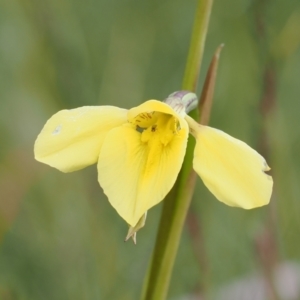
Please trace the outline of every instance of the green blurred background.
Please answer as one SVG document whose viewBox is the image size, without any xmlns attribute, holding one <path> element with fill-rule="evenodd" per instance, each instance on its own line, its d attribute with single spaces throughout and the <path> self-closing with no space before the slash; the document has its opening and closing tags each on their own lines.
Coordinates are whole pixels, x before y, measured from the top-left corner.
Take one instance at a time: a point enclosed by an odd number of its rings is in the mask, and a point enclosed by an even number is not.
<svg viewBox="0 0 300 300">
<path fill-rule="evenodd" d="M 197 0 L 147 0 L 0 0 L 0 243 L 0 299 L 10 300 L 63 299 L 138 299 L 154 244 L 161 208 L 160 204 L 149 212 L 146 227 L 138 233 L 137 247 L 130 242 L 123 243 L 128 228 L 108 202 L 97 182 L 96 166 L 66 175 L 33 159 L 33 144 L 45 121 L 58 110 L 88 105 L 101 105 L 106 104 L 129 108 L 149 99 L 163 99 L 173 91 L 180 90 Z M 198 93 L 200 93 L 206 70 L 214 51 L 220 43 L 226 43 L 221 56 L 211 121 L 211 125 L 245 141 L 264 155 L 272 169 L 275 185 L 271 206 L 249 211 L 227 207 L 216 200 L 205 188 L 199 178 L 177 257 L 168 299 L 300 299 L 300 127 L 299 123 L 300 103 L 300 1 L 292 0 L 255 1 L 247 0 L 215 0 L 208 35 Z M 266 286 L 267 293 L 259 292 L 262 285 Z"/>
</svg>

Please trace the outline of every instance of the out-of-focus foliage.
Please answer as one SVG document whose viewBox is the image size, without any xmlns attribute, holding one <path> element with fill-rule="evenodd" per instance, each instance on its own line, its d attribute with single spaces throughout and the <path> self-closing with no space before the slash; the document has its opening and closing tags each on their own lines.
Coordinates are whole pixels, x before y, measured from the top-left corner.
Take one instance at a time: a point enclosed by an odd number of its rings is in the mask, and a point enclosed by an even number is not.
<svg viewBox="0 0 300 300">
<path fill-rule="evenodd" d="M 33 145 L 36 137 L 47 119 L 58 110 L 87 105 L 101 105 L 106 104 L 129 108 L 151 98 L 162 99 L 180 87 L 188 48 L 196 1 L 82 0 L 0 0 L 0 241 L 0 299 L 10 300 L 61 299 L 138 299 L 155 240 L 156 231 L 159 219 L 160 205 L 149 212 L 146 227 L 138 233 L 138 246 L 123 241 L 127 232 L 127 226 L 111 207 L 98 184 L 95 166 L 70 174 L 63 174 L 33 159 Z M 274 177 L 275 188 L 271 206 L 249 211 L 227 207 L 219 202 L 198 182 L 187 226 L 184 231 L 170 288 L 170 299 L 187 299 L 187 295 L 204 291 L 214 299 L 222 287 L 238 279 L 255 274 L 268 274 L 262 270 L 271 270 L 284 261 L 300 261 L 300 127 L 299 122 L 300 96 L 300 2 L 293 0 L 258 1 L 244 0 L 215 0 L 204 59 L 200 87 L 213 52 L 220 43 L 226 43 L 221 58 L 211 125 L 247 142 L 266 156 Z"/>
</svg>

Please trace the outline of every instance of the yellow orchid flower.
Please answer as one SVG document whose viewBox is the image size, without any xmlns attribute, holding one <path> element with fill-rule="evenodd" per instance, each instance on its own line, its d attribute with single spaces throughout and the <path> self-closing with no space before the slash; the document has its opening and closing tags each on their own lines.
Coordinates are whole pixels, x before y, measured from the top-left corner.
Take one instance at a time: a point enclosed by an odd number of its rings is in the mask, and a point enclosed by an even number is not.
<svg viewBox="0 0 300 300">
<path fill-rule="evenodd" d="M 197 98 L 195 94 L 185 91 L 172 93 L 164 102 L 149 100 L 138 106 L 128 110 L 112 106 L 90 106 L 60 111 L 49 119 L 36 140 L 34 150 L 36 160 L 47 164 L 63 172 L 71 172 L 96 163 L 98 168 L 98 179 L 100 184 L 112 205 L 123 219 L 132 227 L 136 226 L 141 217 L 152 207 L 162 201 L 174 184 L 180 170 L 185 154 L 189 132 L 195 137 L 196 143 L 193 165 L 195 170 L 209 190 L 214 194 L 217 199 L 230 206 L 235 206 L 249 209 L 265 205 L 269 202 L 273 184 L 272 177 L 263 172 L 270 170 L 264 158 L 245 143 L 234 138 L 219 130 L 199 124 L 186 114 L 196 106 Z"/>
</svg>

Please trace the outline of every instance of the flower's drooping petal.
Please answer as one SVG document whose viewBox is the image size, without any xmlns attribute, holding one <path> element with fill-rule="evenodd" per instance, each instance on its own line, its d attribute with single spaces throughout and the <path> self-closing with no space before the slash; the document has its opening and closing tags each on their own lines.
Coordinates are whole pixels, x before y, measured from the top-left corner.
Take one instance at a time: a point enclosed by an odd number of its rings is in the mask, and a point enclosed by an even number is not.
<svg viewBox="0 0 300 300">
<path fill-rule="evenodd" d="M 127 124 L 110 131 L 105 138 L 100 154 L 98 164 L 98 180 L 110 202 L 120 215 L 130 226 L 134 227 L 142 216 L 147 210 L 161 201 L 169 191 L 173 185 L 180 170 L 185 153 L 188 135 L 187 125 L 167 140 L 164 135 L 159 132 L 159 125 L 154 131 L 152 126 L 142 132 L 137 131 L 131 124 Z M 162 131 L 169 131 L 164 127 Z M 169 115 L 169 119 L 174 118 Z"/>
<path fill-rule="evenodd" d="M 135 118 L 139 115 L 144 115 L 146 119 L 148 113 L 150 113 L 154 111 L 162 113 L 171 115 L 178 119 L 181 127 L 185 127 L 186 126 L 186 122 L 181 115 L 180 115 L 176 112 L 168 105 L 160 101 L 156 100 L 148 100 L 142 104 L 129 110 L 128 113 L 128 118 L 129 122 L 134 122 Z"/>
<path fill-rule="evenodd" d="M 60 111 L 51 117 L 47 122 L 36 140 L 34 150 L 36 160 L 47 164 L 64 172 L 71 172 L 85 167 L 97 162 L 97 161 L 104 138 L 108 131 L 127 122 L 127 110 L 111 106 L 88 106 L 69 110 L 64 110 Z"/>
<path fill-rule="evenodd" d="M 187 118 L 193 134 L 196 138 L 196 145 L 194 155 L 194 169 L 202 179 L 207 188 L 215 195 L 217 199 L 230 206 L 235 206 L 249 209 L 262 206 L 269 203 L 272 191 L 273 181 L 271 176 L 267 175 L 264 171 L 270 170 L 264 158 L 245 143 L 232 137 L 221 131 L 206 126 L 202 126 Z"/>
</svg>

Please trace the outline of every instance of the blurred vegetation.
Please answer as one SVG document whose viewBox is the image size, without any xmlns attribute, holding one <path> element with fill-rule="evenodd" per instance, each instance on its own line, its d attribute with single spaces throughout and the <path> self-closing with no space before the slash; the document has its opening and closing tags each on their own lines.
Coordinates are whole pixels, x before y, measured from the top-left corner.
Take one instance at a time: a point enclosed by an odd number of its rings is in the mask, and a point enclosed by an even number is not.
<svg viewBox="0 0 300 300">
<path fill-rule="evenodd" d="M 128 228 L 109 204 L 97 182 L 95 166 L 70 174 L 63 174 L 33 159 L 33 145 L 37 135 L 48 118 L 60 109 L 91 105 L 113 105 L 129 108 L 149 99 L 162 99 L 180 88 L 188 48 L 196 1 L 81 0 L 0 0 L 0 242 L 0 299 L 10 300 L 61 299 L 138 299 L 155 240 L 161 204 L 149 212 L 146 227 L 138 233 L 138 245 L 123 242 Z M 221 299 L 220 290 L 229 284 L 252 274 L 260 274 L 271 289 L 268 299 L 279 299 L 280 295 L 272 295 L 272 274 L 286 261 L 297 267 L 300 260 L 300 128 L 299 122 L 300 96 L 300 3 L 296 0 L 233 0 L 219 1 L 215 0 L 205 52 L 200 87 L 213 52 L 219 44 L 225 43 L 220 62 L 211 125 L 243 140 L 266 156 L 274 177 L 275 187 L 271 205 L 250 211 L 227 207 L 214 199 L 199 180 L 177 258 L 169 295 L 171 299 L 193 299 L 188 295 L 203 294 L 212 299 Z M 300 299 L 299 295 L 287 299 Z"/>
</svg>

